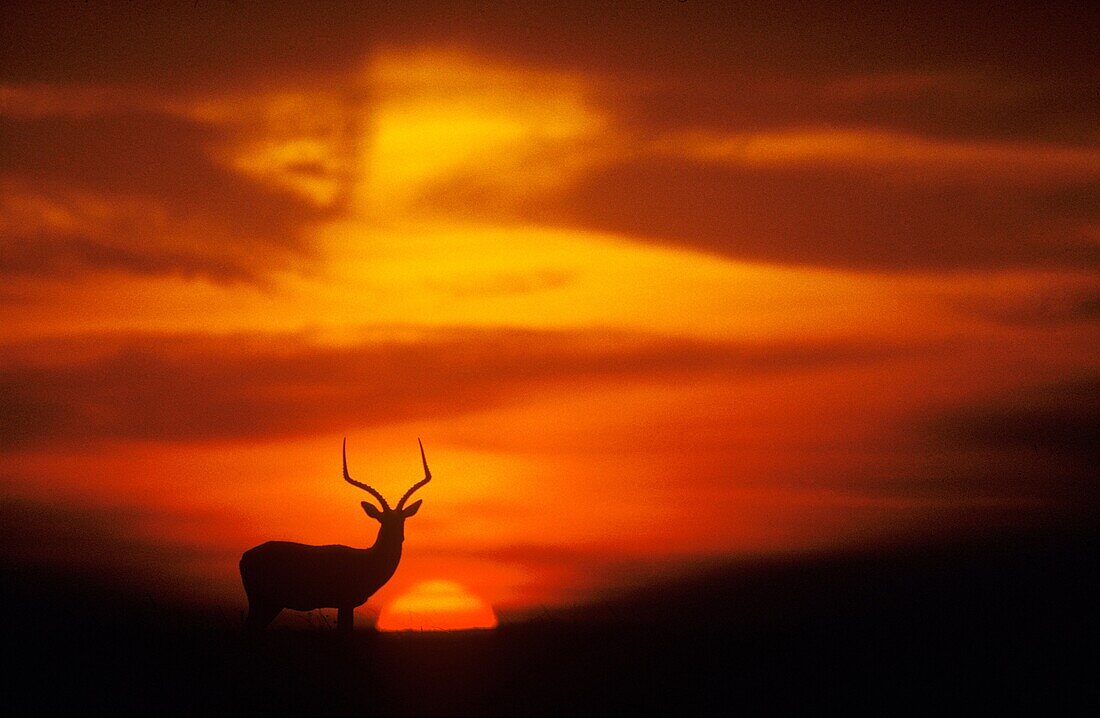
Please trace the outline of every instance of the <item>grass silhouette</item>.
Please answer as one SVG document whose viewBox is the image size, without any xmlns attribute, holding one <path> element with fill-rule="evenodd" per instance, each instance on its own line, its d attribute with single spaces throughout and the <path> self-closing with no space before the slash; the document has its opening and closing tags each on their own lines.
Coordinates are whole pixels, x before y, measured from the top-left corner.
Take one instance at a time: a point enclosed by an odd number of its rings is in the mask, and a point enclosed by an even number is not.
<svg viewBox="0 0 1100 718">
<path fill-rule="evenodd" d="M 504 624 L 494 631 L 339 634 L 324 618 L 310 618 L 311 630 L 272 629 L 258 646 L 247 648 L 230 611 L 174 608 L 101 588 L 73 585 L 69 577 L 7 568 L 2 575 L 10 605 L 3 612 L 6 652 L 3 690 L 8 708 L 17 713 L 196 713 L 410 715 L 657 715 L 802 710 L 825 707 L 899 714 L 963 709 L 1060 712 L 1093 697 L 1087 657 L 1094 656 L 1097 595 L 1094 572 L 1098 535 L 1094 532 L 1066 532 L 951 543 L 874 553 L 853 553 L 725 566 L 696 577 L 612 598 L 598 605 L 548 612 L 523 623 Z"/>
</svg>

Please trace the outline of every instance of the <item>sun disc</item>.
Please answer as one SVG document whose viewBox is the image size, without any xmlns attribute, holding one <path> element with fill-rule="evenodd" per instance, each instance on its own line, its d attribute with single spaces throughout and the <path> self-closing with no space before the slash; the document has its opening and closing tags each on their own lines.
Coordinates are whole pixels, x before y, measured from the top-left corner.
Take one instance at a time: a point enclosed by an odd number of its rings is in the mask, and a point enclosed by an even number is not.
<svg viewBox="0 0 1100 718">
<path fill-rule="evenodd" d="M 378 630 L 385 631 L 420 630 L 440 630 L 488 629 L 497 627 L 497 619 L 491 605 L 471 593 L 458 582 L 437 579 L 418 583 L 382 608 L 377 623 Z"/>
</svg>

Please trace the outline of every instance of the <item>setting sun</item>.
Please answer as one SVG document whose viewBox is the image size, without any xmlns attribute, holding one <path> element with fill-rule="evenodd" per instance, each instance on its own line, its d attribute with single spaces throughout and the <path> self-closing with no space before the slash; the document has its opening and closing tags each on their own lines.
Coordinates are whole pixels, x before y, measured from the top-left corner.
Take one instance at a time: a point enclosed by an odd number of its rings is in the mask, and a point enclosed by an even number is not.
<svg viewBox="0 0 1100 718">
<path fill-rule="evenodd" d="M 491 629 L 497 627 L 497 619 L 491 606 L 471 593 L 458 582 L 437 579 L 420 582 L 382 608 L 376 627 L 382 631 Z"/>
</svg>

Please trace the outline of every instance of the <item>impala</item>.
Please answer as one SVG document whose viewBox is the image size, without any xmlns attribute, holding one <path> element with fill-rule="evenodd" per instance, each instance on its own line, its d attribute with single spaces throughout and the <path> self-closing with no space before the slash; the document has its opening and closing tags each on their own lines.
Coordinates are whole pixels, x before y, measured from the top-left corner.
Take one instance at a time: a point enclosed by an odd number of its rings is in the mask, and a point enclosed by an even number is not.
<svg viewBox="0 0 1100 718">
<path fill-rule="evenodd" d="M 240 571 L 249 606 L 245 629 L 250 634 L 262 631 L 285 608 L 302 611 L 324 608 L 338 609 L 337 628 L 344 633 L 352 630 L 354 608 L 364 603 L 393 576 L 401 558 L 405 519 L 417 513 L 423 500 L 418 500 L 405 508 L 408 498 L 432 479 L 422 444 L 418 439 L 425 476 L 403 495 L 395 508 L 391 509 L 385 498 L 375 489 L 351 478 L 347 466 L 345 437 L 343 448 L 343 475 L 347 482 L 370 493 L 381 505 L 380 509 L 368 501 L 360 502 L 366 514 L 381 523 L 376 540 L 371 548 L 357 549 L 342 545 L 317 546 L 283 541 L 266 542 L 245 552 L 240 561 Z"/>
</svg>

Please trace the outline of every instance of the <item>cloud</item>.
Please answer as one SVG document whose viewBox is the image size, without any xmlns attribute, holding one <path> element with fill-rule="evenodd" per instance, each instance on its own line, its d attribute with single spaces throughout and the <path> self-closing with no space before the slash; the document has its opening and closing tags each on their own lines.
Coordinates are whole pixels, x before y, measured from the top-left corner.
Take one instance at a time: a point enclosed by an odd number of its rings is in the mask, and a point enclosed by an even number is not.
<svg viewBox="0 0 1100 718">
<path fill-rule="evenodd" d="M 1011 296 L 993 298 L 974 296 L 956 299 L 947 303 L 947 307 L 964 316 L 974 317 L 986 322 L 1011 326 L 1042 328 L 1100 322 L 1100 289 L 1076 287 L 1056 288 L 1021 291 Z"/>
<path fill-rule="evenodd" d="M 1053 203 L 1054 189 L 986 178 L 925 178 L 919 173 L 893 173 L 874 168 L 838 166 L 831 163 L 736 164 L 654 156 L 623 159 L 594 169 L 549 195 L 528 195 L 515 199 L 513 212 L 524 220 L 617 233 L 645 241 L 671 244 L 742 260 L 880 271 L 921 271 L 1063 266 L 1094 267 L 1100 258 L 1094 235 L 1100 216 L 1083 205 Z M 461 176 L 424 196 L 424 207 L 442 206 L 459 211 L 480 206 L 501 207 L 494 198 L 501 190 Z"/>
<path fill-rule="evenodd" d="M 318 209 L 266 177 L 318 196 L 338 195 L 325 152 L 287 158 L 263 142 L 237 165 L 242 175 L 209 160 L 208 146 L 226 139 L 206 124 L 126 110 L 125 118 L 43 119 L 43 111 L 100 112 L 112 97 L 157 96 L 210 101 L 287 87 L 370 93 L 368 67 L 382 52 L 397 57 L 434 50 L 436 58 L 465 53 L 487 66 L 552 71 L 582 86 L 586 106 L 607 123 L 607 148 L 594 139 L 575 154 L 558 147 L 547 163 L 558 171 L 518 158 L 527 186 L 509 191 L 460 176 L 428 193 L 423 205 L 453 212 L 481 204 L 523 220 L 600 229 L 749 260 L 890 271 L 1096 264 L 1096 172 L 1058 181 L 1048 176 L 1051 147 L 1094 158 L 1097 72 L 1090 52 L 1097 29 L 1095 13 L 1022 4 L 990 8 L 916 6 L 879 11 L 858 6 L 776 8 L 774 3 L 652 3 L 626 10 L 583 3 L 494 4 L 473 8 L 425 2 L 404 4 L 287 3 L 265 11 L 227 2 L 154 6 L 6 4 L 0 29 L 0 99 L 22 110 L 23 122 L 6 120 L 0 131 L 25 193 L 38 203 L 87 219 L 82 191 L 114 201 L 129 191 L 139 200 L 130 209 L 73 235 L 46 224 L 12 234 L 8 274 L 58 272 L 105 265 L 136 272 L 175 271 L 224 279 L 263 273 L 301 258 L 301 230 Z M 694 132 L 729 138 L 807 130 L 862 134 L 866 133 L 949 154 L 971 142 L 1015 143 L 1023 148 L 1005 177 L 1005 158 L 977 152 L 956 174 L 926 167 L 840 164 L 811 157 L 790 166 L 744 166 L 688 154 L 654 155 L 653 146 Z M 556 191 L 527 191 L 542 173 L 569 180 Z M 462 149 L 477 149 L 480 139 L 466 139 Z M 41 257 L 29 257 L 28 246 L 41 247 Z M 162 219 L 151 233 L 146 218 Z"/>
<path fill-rule="evenodd" d="M 949 468 L 937 475 L 938 492 L 963 490 L 967 496 L 1028 497 L 1036 504 L 1066 517 L 1094 520 L 1094 512 L 1100 504 L 1100 488 L 1095 479 L 1100 460 L 1096 439 L 1100 428 L 1100 378 L 1080 377 L 1045 385 L 1023 388 L 1012 393 L 942 410 L 938 415 L 925 419 L 922 429 L 929 442 L 926 447 L 929 452 L 947 458 Z"/>
<path fill-rule="evenodd" d="M 345 4 L 286 3 L 272 9 L 231 3 L 162 4 L 153 6 L 121 6 L 113 3 L 91 2 L 65 8 L 44 3 L 6 3 L 0 33 L 0 65 L 4 79 L 17 82 L 52 82 L 65 81 L 155 86 L 176 91 L 192 91 L 214 85 L 227 89 L 272 82 L 272 78 L 299 81 L 349 72 L 369 48 L 373 15 Z"/>
<path fill-rule="evenodd" d="M 426 4 L 401 16 L 379 13 L 378 42 L 459 47 L 497 62 L 569 71 L 592 81 L 593 96 L 615 110 L 623 127 L 635 136 L 688 128 L 724 131 L 750 131 L 782 128 L 871 126 L 887 130 L 944 138 L 1041 139 L 1062 143 L 1095 143 L 1095 117 L 1099 109 L 1096 66 L 1087 59 L 1098 27 L 1095 13 L 1063 7 L 1056 14 L 1038 4 L 1016 3 L 997 8 L 927 5 L 873 9 L 859 3 L 778 6 L 768 2 L 712 3 L 650 3 L 629 8 L 594 7 L 589 3 L 557 3 L 539 8 L 505 4 L 479 7 L 475 16 Z"/>
<path fill-rule="evenodd" d="M 258 268 L 237 261 L 232 257 L 206 257 L 185 250 L 177 251 L 146 246 L 113 246 L 87 236 L 43 233 L 23 237 L 3 239 L 5 257 L 0 263 L 0 275 L 12 277 L 48 278 L 69 276 L 85 271 L 110 270 L 145 276 L 181 275 L 187 277 L 204 277 L 220 281 L 258 281 Z"/>
<path fill-rule="evenodd" d="M 1100 109 L 1096 98 L 1088 96 L 1088 77 L 1061 76 L 1037 66 L 1017 75 L 1003 65 L 992 73 L 986 66 L 910 64 L 879 66 L 874 63 L 831 70 L 810 65 L 788 74 L 770 70 L 741 72 L 717 69 L 704 76 L 673 75 L 631 85 L 609 83 L 622 127 L 641 137 L 686 130 L 726 133 L 796 131 L 811 127 L 840 128 L 873 127 L 880 131 L 951 141 L 1044 141 L 1066 146 L 1095 144 L 1087 115 Z"/>
<path fill-rule="evenodd" d="M 6 275 L 66 273 L 76 269 L 114 269 L 142 274 L 204 275 L 217 279 L 261 278 L 270 269 L 310 256 L 302 229 L 325 214 L 322 209 L 294 194 L 244 176 L 214 158 L 217 148 L 232 141 L 229 131 L 200 122 L 153 112 L 89 117 L 0 118 L 0 237 L 5 249 L 0 271 Z"/>
<path fill-rule="evenodd" d="M 880 360 L 913 352 L 914 348 L 845 341 L 739 344 L 594 331 L 567 332 L 508 329 L 447 329 L 398 334 L 344 346 L 320 345 L 301 336 L 249 335 L 219 337 L 139 335 L 76 338 L 9 345 L 0 349 L 4 368 L 0 373 L 0 418 L 6 428 L 0 446 L 9 449 L 56 442 L 66 444 L 115 439 L 192 441 L 265 438 L 308 435 L 425 417 L 454 416 L 502 403 L 521 402 L 532 390 L 553 382 L 648 382 L 707 376 L 738 378 L 778 372 L 798 372 L 831 365 Z"/>
<path fill-rule="evenodd" d="M 772 127 L 794 123 L 872 124 L 917 132 L 990 137 L 1046 136 L 1050 139 L 1092 138 L 1099 100 L 1093 90 L 1097 76 L 1091 52 L 1098 21 L 1089 8 L 1061 7 L 1055 12 L 1040 4 L 1014 2 L 999 7 L 920 5 L 874 9 L 858 3 L 779 6 L 769 2 L 709 3 L 644 3 L 625 9 L 577 1 L 545 5 L 496 3 L 457 7 L 438 2 L 364 4 L 288 2 L 262 9 L 235 3 L 131 5 L 91 2 L 72 7 L 41 3 L 5 3 L 0 28 L 0 79 L 12 82 L 117 84 L 191 92 L 265 85 L 343 83 L 378 47 L 444 47 L 463 50 L 506 64 L 551 68 L 617 81 L 628 92 L 617 101 L 634 126 Z"/>
<path fill-rule="evenodd" d="M 470 279 L 441 280 L 428 283 L 431 288 L 458 298 L 481 297 L 507 297 L 547 291 L 567 286 L 573 281 L 573 275 L 567 271 L 547 269 L 530 272 L 506 272 L 490 273 Z"/>
<path fill-rule="evenodd" d="M 15 569 L 14 573 L 26 579 L 26 571 L 42 571 L 65 577 L 69 589 L 75 595 L 81 587 L 139 590 L 142 595 L 154 594 L 181 597 L 203 594 L 194 579 L 196 568 L 211 561 L 228 562 L 230 553 L 181 545 L 152 539 L 142 527 L 159 519 L 156 510 L 89 507 L 57 502 L 46 503 L 26 498 L 0 497 L 0 570 Z"/>
<path fill-rule="evenodd" d="M 1100 452 L 1096 440 L 1100 433 L 1100 378 L 1088 377 L 1030 389 L 979 405 L 966 407 L 948 412 L 933 425 L 938 434 L 958 446 L 1006 451 L 1017 451 L 1055 455 L 1086 463 L 1093 469 L 1100 464 Z"/>
</svg>

